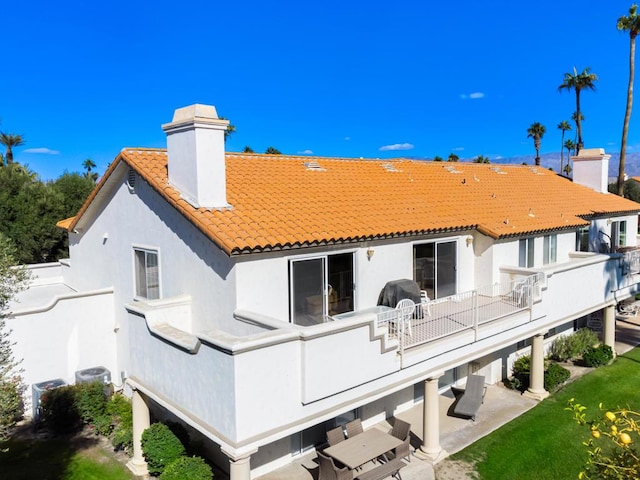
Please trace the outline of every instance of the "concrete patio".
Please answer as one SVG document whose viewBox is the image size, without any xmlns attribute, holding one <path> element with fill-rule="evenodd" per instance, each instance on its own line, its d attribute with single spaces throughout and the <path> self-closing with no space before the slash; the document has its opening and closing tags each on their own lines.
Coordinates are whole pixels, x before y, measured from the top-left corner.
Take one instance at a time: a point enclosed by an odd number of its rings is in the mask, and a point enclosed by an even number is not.
<svg viewBox="0 0 640 480">
<path fill-rule="evenodd" d="M 535 406 L 538 402 L 521 395 L 516 391 L 510 390 L 499 384 L 488 386 L 484 402 L 479 411 L 475 422 L 446 415 L 455 398 L 448 390 L 440 398 L 441 447 L 449 454 L 459 451 L 500 427 Z M 259 480 L 318 480 L 318 465 L 315 460 L 315 451 L 280 469 L 260 477 Z M 640 344 L 640 318 L 637 317 L 626 322 L 618 321 L 616 327 L 616 353 L 621 354 Z M 412 453 L 411 460 L 401 471 L 403 480 L 435 480 L 434 465 L 419 459 Z M 415 448 L 421 444 L 422 436 L 422 405 L 420 403 L 407 411 L 400 413 L 398 417 L 412 424 L 412 444 Z M 388 431 L 392 426 L 387 422 L 383 422 L 373 427 Z M 572 368 L 572 376 L 581 376 L 587 369 Z M 227 478 L 219 474 L 216 478 Z"/>
</svg>

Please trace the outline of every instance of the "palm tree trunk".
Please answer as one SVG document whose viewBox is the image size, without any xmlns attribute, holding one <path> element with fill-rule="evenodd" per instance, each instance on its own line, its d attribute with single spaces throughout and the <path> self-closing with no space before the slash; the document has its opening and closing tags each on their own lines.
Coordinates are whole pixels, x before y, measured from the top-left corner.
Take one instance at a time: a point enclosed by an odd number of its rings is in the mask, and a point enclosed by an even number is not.
<svg viewBox="0 0 640 480">
<path fill-rule="evenodd" d="M 617 186 L 617 194 L 622 197 L 624 193 L 624 179 L 626 159 L 626 149 L 629 123 L 632 109 L 633 95 L 634 72 L 635 56 L 635 37 L 632 33 L 630 36 L 630 58 L 629 63 L 630 69 L 626 108 L 623 127 L 619 164 L 619 168 Z"/>
<path fill-rule="evenodd" d="M 565 131 L 563 128 L 562 132 L 561 143 L 561 164 L 559 173 L 560 173 L 561 176 L 563 174 L 564 158 L 564 137 Z"/>
<path fill-rule="evenodd" d="M 578 155 L 580 150 L 583 148 L 582 135 L 581 125 L 580 102 L 580 90 L 576 88 L 576 117 L 577 135 L 578 137 L 576 151 L 576 155 Z"/>
</svg>

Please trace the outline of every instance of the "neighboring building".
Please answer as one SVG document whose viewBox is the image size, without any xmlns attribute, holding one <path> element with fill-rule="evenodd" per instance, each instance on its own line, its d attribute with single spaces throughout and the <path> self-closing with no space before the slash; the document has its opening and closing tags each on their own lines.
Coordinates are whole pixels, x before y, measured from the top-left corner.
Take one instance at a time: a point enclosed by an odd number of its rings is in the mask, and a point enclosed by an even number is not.
<svg viewBox="0 0 640 480">
<path fill-rule="evenodd" d="M 58 224 L 69 232 L 70 261 L 34 267 L 37 279 L 14 306 L 12 319 L 17 357 L 24 357 L 28 383 L 60 377 L 71 382 L 76 370 L 102 364 L 132 389 L 136 437 L 149 422 L 149 405 L 156 415 L 174 415 L 210 440 L 211 455 L 230 470 L 232 480 L 247 479 L 277 468 L 321 442 L 328 427 L 357 415 L 369 426 L 422 401 L 430 433 L 419 453 L 434 461 L 441 457 L 437 420 L 438 389 L 465 379 L 469 372 L 481 372 L 492 384 L 507 376 L 517 354 L 532 353 L 532 397 L 544 398 L 542 382 L 543 342 L 589 322 L 602 326 L 604 342 L 614 344 L 614 304 L 638 292 L 638 263 L 635 248 L 640 204 L 606 193 L 608 157 L 602 150 L 583 150 L 574 159 L 574 182 L 539 167 L 369 159 L 351 159 L 224 153 L 224 132 L 228 122 L 218 118 L 214 107 L 196 105 L 177 110 L 172 123 L 164 125 L 169 149 L 122 149 L 77 215 Z M 398 328 L 393 311 L 376 305 L 387 281 L 413 279 L 432 300 L 415 314 L 410 334 Z M 138 447 L 131 467 L 144 469 Z"/>
</svg>

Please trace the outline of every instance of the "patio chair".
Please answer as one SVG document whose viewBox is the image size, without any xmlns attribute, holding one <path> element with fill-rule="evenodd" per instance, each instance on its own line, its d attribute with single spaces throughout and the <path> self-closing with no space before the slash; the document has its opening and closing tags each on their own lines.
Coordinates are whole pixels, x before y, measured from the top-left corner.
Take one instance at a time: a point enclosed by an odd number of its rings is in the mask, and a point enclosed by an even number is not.
<svg viewBox="0 0 640 480">
<path fill-rule="evenodd" d="M 318 480 L 353 480 L 353 472 L 347 467 L 338 468 L 331 457 L 324 455 L 322 452 L 318 451 L 317 456 L 319 463 L 319 476 Z"/>
<path fill-rule="evenodd" d="M 420 309 L 420 318 L 424 317 L 425 313 L 431 317 L 430 304 L 431 301 L 427 293 L 425 290 L 421 290 L 420 293 L 420 298 L 421 302 L 419 307 Z"/>
<path fill-rule="evenodd" d="M 326 432 L 327 440 L 329 446 L 333 446 L 345 440 L 343 428 L 340 426 Z"/>
<path fill-rule="evenodd" d="M 486 390 L 485 377 L 481 375 L 468 375 L 466 386 L 461 396 L 457 400 L 453 409 L 453 414 L 456 416 L 470 418 L 475 421 L 476 414 L 483 401 Z"/>
<path fill-rule="evenodd" d="M 399 325 L 402 325 L 402 332 L 408 331 L 408 335 L 412 337 L 412 327 L 411 320 L 414 314 L 416 305 L 412 300 L 408 299 L 401 299 L 396 306 L 396 309 L 398 313 L 398 321 Z"/>
<path fill-rule="evenodd" d="M 403 441 L 402 445 L 396 448 L 391 452 L 387 453 L 387 457 L 391 460 L 395 458 L 401 459 L 406 458 L 411 462 L 410 453 L 410 431 L 411 425 L 404 421 L 396 418 L 391 433 L 391 435 Z"/>
<path fill-rule="evenodd" d="M 363 429 L 362 424 L 360 419 L 356 419 L 346 424 L 347 438 L 351 438 L 361 433 L 363 433 Z"/>
</svg>

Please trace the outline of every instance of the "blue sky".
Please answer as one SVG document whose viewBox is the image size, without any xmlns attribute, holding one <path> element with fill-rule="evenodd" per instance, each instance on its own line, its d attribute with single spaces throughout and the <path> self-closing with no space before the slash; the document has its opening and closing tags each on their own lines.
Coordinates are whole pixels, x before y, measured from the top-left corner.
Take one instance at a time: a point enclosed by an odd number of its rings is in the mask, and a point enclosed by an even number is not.
<svg viewBox="0 0 640 480">
<path fill-rule="evenodd" d="M 596 92 L 585 92 L 581 98 L 585 147 L 602 147 L 611 152 L 619 150 L 628 78 L 629 35 L 616 30 L 616 19 L 627 12 L 631 2 L 612 0 L 606 2 L 562 1 L 515 2 L 511 1 L 384 1 L 261 2 L 167 1 L 52 2 L 24 0 L 3 8 L 4 69 L 0 77 L 0 130 L 24 135 L 27 144 L 15 150 L 15 157 L 48 180 L 66 171 L 79 171 L 85 158 L 92 158 L 101 173 L 123 147 L 165 147 L 165 137 L 160 125 L 171 120 L 174 109 L 194 103 L 210 103 L 238 129 L 226 144 L 229 151 L 241 151 L 247 144 L 260 153 L 271 145 L 288 154 L 379 158 L 447 156 L 453 152 L 465 159 L 482 154 L 493 159 L 536 153 L 525 132 L 532 122 L 542 122 L 548 130 L 542 141 L 542 153 L 560 151 L 560 132 L 555 126 L 575 112 L 575 94 L 557 92 L 565 72 L 589 67 L 600 77 Z M 640 98 L 630 125 L 629 148 L 640 150 Z"/>
</svg>

